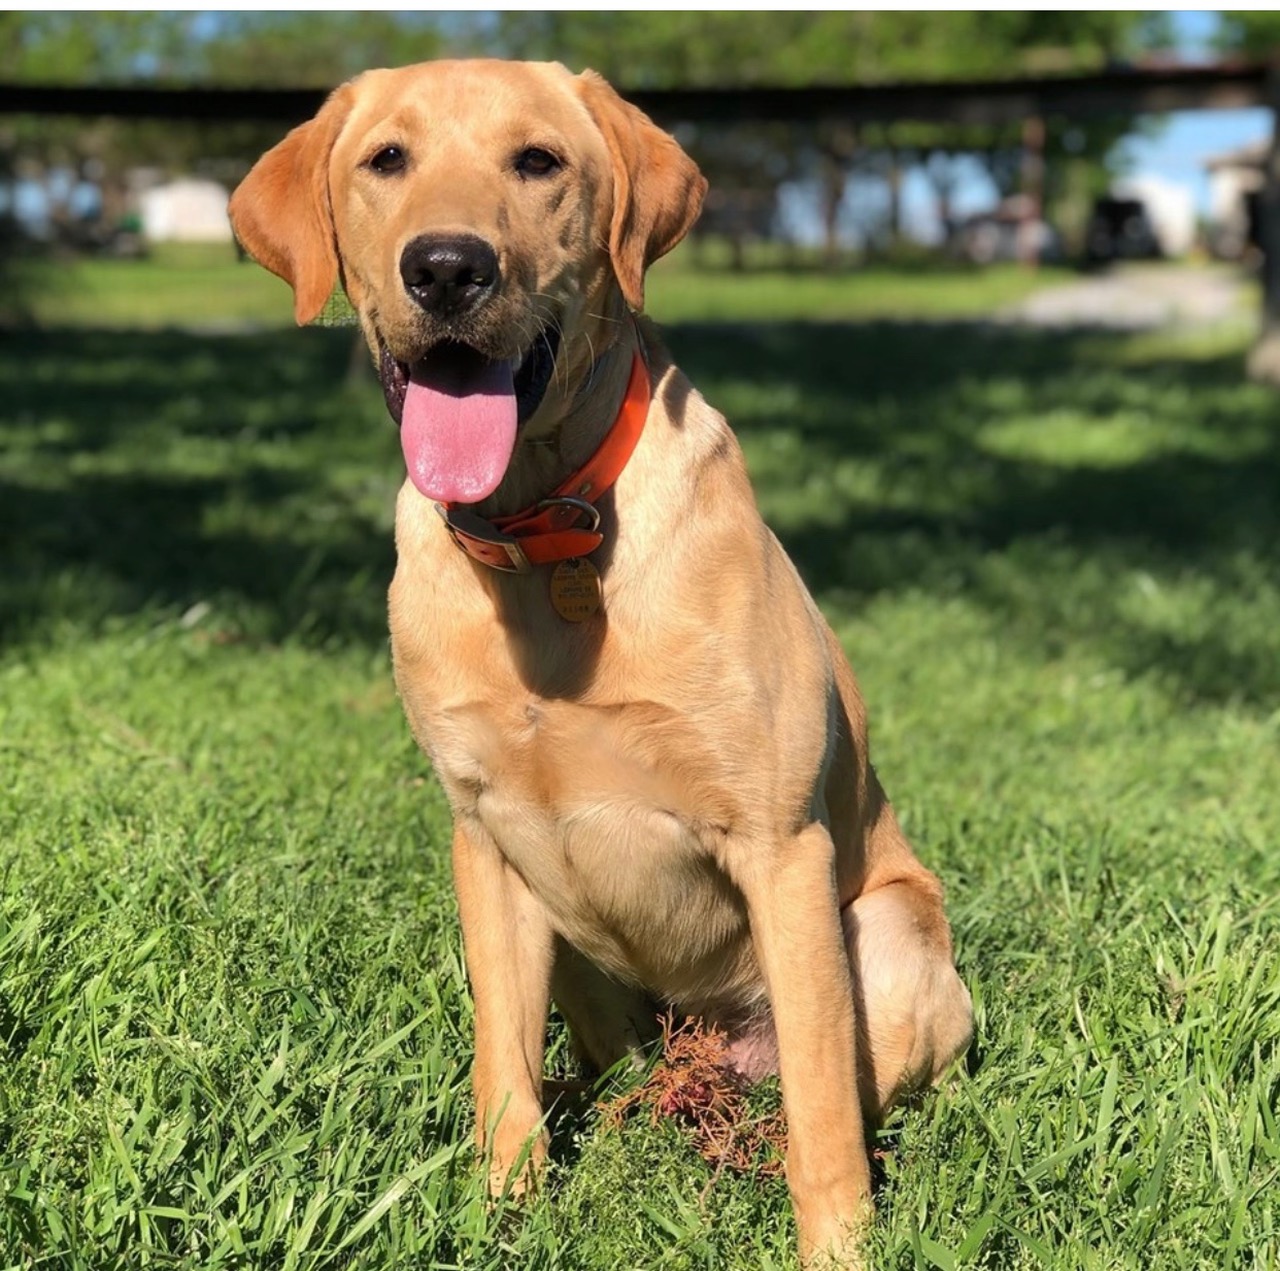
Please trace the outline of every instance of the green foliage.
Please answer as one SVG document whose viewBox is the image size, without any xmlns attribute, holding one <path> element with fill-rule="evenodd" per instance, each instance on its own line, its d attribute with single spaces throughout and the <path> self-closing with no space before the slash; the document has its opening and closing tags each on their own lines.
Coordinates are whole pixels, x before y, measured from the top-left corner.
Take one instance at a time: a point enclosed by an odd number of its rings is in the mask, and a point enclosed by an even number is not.
<svg viewBox="0 0 1280 1271">
<path fill-rule="evenodd" d="M 576 70 L 592 65 L 624 88 L 679 85 L 842 84 L 1088 70 L 1161 43 L 1167 32 L 1153 16 L 1126 12 L 649 12 L 603 10 L 466 15 L 361 12 L 0 14 L 0 77 L 21 82 L 91 83 L 136 80 L 178 84 L 332 86 L 371 66 L 408 64 L 446 53 L 481 53 L 563 60 Z M 1021 180 L 1021 133 L 914 124 L 869 128 L 860 139 L 846 127 L 826 124 L 809 130 L 755 125 L 717 127 L 692 140 L 733 225 L 743 218 L 742 206 L 764 207 L 786 179 L 816 178 L 827 185 L 829 249 L 835 253 L 835 213 L 855 159 L 879 167 L 887 150 L 912 159 L 933 155 L 938 181 L 946 183 L 948 155 L 975 148 L 986 157 L 997 188 L 1008 194 Z M 234 185 L 280 129 L 243 123 L 217 127 L 99 120 L 91 124 L 22 122 L 0 145 L 32 170 L 98 159 L 114 181 L 113 202 L 123 204 L 122 172 L 143 163 L 176 173 L 196 168 Z M 1049 203 L 1068 203 L 1075 220 L 1082 222 L 1090 195 L 1106 183 L 1100 162 L 1132 121 L 1111 119 L 1049 126 Z"/>
<path fill-rule="evenodd" d="M 644 12 L 602 11 L 504 13 L 498 25 L 498 42 L 510 56 L 560 59 L 577 68 L 590 66 L 623 86 L 643 86 L 847 83 L 956 77 L 1004 77 L 1024 72 L 1096 69 L 1109 59 L 1133 52 L 1159 37 L 1142 14 L 1112 12 L 999 11 L 897 12 L 720 11 Z"/>
<path fill-rule="evenodd" d="M 1222 14 L 1223 19 L 1217 34 L 1217 44 L 1225 50 L 1266 57 L 1274 54 L 1280 43 L 1280 14 L 1275 11 L 1227 11 Z"/>
<path fill-rule="evenodd" d="M 442 39 L 437 21 L 432 14 L 398 14 L 367 11 L 330 11 L 326 12 L 278 12 L 225 14 L 216 34 L 203 44 L 201 77 L 217 83 L 259 85 L 332 86 L 370 68 L 411 64 L 440 55 Z"/>
<path fill-rule="evenodd" d="M 606 11 L 505 13 L 497 25 L 499 49 L 513 56 L 561 59 L 575 69 L 591 66 L 622 87 L 853 84 L 963 78 L 984 79 L 1093 70 L 1168 42 L 1169 27 L 1159 16 L 1129 12 L 957 11 L 941 12 L 618 12 Z M 1024 160 L 1021 128 L 978 129 L 942 124 L 903 123 L 867 126 L 856 136 L 849 127 L 830 123 L 808 130 L 740 125 L 693 138 L 695 152 L 712 178 L 713 192 L 732 197 L 739 189 L 770 190 L 786 179 L 818 176 L 828 184 L 832 206 L 838 204 L 856 161 L 873 170 L 889 150 L 910 161 L 932 156 L 929 172 L 941 187 L 949 181 L 949 156 L 967 151 L 981 153 L 1002 196 L 1020 189 Z M 1050 120 L 1046 140 L 1047 204 L 1058 218 L 1083 225 L 1093 195 L 1102 192 L 1109 179 L 1101 162 L 1133 124 L 1131 119 Z M 829 250 L 835 251 L 833 213 L 828 211 Z"/>
<path fill-rule="evenodd" d="M 11 80 L 81 82 L 152 78 L 164 81 L 304 86 L 333 84 L 371 66 L 404 64 L 453 51 L 563 60 L 579 69 L 591 65 L 622 85 L 857 83 L 889 79 L 1004 76 L 1023 72 L 1092 69 L 1164 41 L 1168 32 L 1149 15 L 1123 12 L 1006 11 L 1002 12 L 654 12 L 601 10 L 576 12 L 517 12 L 467 19 L 464 15 L 361 12 L 83 13 L 12 12 L 0 15 L 0 77 Z"/>
<path fill-rule="evenodd" d="M 38 11 L 8 11 L 0 14 L 0 78 L 10 82 L 46 82 L 78 84 L 134 78 L 163 52 L 181 45 L 184 20 L 183 15 L 113 12 L 78 13 Z"/>
<path fill-rule="evenodd" d="M 177 85 L 197 83 L 327 88 L 371 66 L 424 60 L 439 54 L 441 44 L 434 16 L 335 11 L 324 13 L 75 13 L 15 12 L 0 14 L 0 79 L 18 83 L 91 84 L 141 81 Z M 180 120 L 44 119 L 18 116 L 0 134 L 0 160 L 21 161 L 28 178 L 57 166 L 78 168 L 88 159 L 98 160 L 106 174 L 103 184 L 123 208 L 123 175 L 128 168 L 145 164 L 176 175 L 198 170 L 234 185 L 259 154 L 281 137 L 280 125 L 236 121 L 209 125 Z"/>
<path fill-rule="evenodd" d="M 785 1187 L 710 1170 L 668 1126 L 604 1130 L 590 1111 L 565 1114 L 548 1189 L 522 1210 L 488 1210 L 468 1148 L 471 1015 L 448 877 L 446 806 L 394 700 L 385 641 L 392 505 L 403 463 L 376 386 L 346 386 L 349 330 L 208 335 L 66 330 L 6 334 L 0 366 L 0 842 L 0 1266 L 71 1271 L 461 1268 L 795 1270 Z M 871 710 L 876 763 L 921 854 L 946 880 L 960 966 L 975 995 L 979 1039 L 969 1070 L 894 1119 L 879 1136 L 877 1267 L 1270 1269 L 1280 1261 L 1280 909 L 1278 720 L 1280 426 L 1272 393 L 1243 382 L 1237 337 L 1095 337 L 942 326 L 741 323 L 670 330 L 681 365 L 738 427 L 763 507 L 848 647 Z"/>
<path fill-rule="evenodd" d="M 345 11 L 310 13 L 137 13 L 115 12 L 81 13 L 12 12 L 0 15 L 0 77 L 12 81 L 79 83 L 145 80 L 176 83 L 205 82 L 232 85 L 327 87 L 370 67 L 425 60 L 440 52 L 439 24 L 433 16 Z"/>
</svg>

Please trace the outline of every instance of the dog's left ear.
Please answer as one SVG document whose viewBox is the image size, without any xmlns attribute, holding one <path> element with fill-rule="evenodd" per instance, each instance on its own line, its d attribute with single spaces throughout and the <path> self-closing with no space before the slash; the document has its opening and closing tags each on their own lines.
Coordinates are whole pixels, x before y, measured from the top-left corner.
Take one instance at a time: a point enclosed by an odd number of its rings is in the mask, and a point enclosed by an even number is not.
<svg viewBox="0 0 1280 1271">
<path fill-rule="evenodd" d="M 328 184 L 328 164 L 333 145 L 350 110 L 353 90 L 346 84 L 332 94 L 314 119 L 296 128 L 259 160 L 232 196 L 228 210 L 236 237 L 251 256 L 294 288 L 295 318 L 300 326 L 314 319 L 323 308 L 338 280 L 338 259 Z"/>
<path fill-rule="evenodd" d="M 578 76 L 579 92 L 608 144 L 613 173 L 613 201 L 609 244 L 613 267 L 625 299 L 637 311 L 643 308 L 645 269 L 681 241 L 699 216 L 708 182 L 677 142 L 635 107 L 624 101 L 602 77 L 590 70 Z"/>
</svg>

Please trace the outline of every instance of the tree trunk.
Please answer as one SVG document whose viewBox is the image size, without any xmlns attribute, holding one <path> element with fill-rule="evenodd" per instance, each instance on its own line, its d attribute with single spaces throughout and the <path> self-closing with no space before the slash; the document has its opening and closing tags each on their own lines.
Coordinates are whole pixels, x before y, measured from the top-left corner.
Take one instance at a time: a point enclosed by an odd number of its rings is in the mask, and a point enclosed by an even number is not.
<svg viewBox="0 0 1280 1271">
<path fill-rule="evenodd" d="M 827 267 L 833 267 L 838 263 L 840 255 L 839 228 L 839 214 L 846 188 L 846 176 L 844 167 L 835 159 L 829 155 L 824 159 L 822 183 L 823 258 Z"/>
<path fill-rule="evenodd" d="M 1250 378 L 1280 387 L 1280 71 L 1272 70 L 1268 82 L 1268 98 L 1273 110 L 1273 137 L 1265 168 L 1265 183 L 1259 199 L 1260 233 L 1263 255 L 1262 275 L 1263 281 L 1262 327 L 1259 339 L 1249 354 L 1247 368 Z"/>
<path fill-rule="evenodd" d="M 902 184 L 902 168 L 900 164 L 898 151 L 891 146 L 887 152 L 888 164 L 886 178 L 888 197 L 887 234 L 886 238 L 887 248 L 891 252 L 897 248 L 901 240 Z"/>
<path fill-rule="evenodd" d="M 937 150 L 928 154 L 923 163 L 922 169 L 932 189 L 935 202 L 935 212 L 942 235 L 942 248 L 944 252 L 950 251 L 954 245 L 956 229 L 951 199 L 956 184 L 950 155 L 944 151 Z"/>
<path fill-rule="evenodd" d="M 1038 268 L 1040 251 L 1038 231 L 1042 217 L 1044 182 L 1045 127 L 1043 119 L 1034 115 L 1025 120 L 1023 129 L 1022 184 L 1025 206 L 1022 223 L 1019 228 L 1019 255 L 1023 265 L 1030 269 Z"/>
<path fill-rule="evenodd" d="M 851 163 L 858 151 L 859 135 L 855 127 L 846 123 L 832 123 L 821 127 L 818 135 L 821 157 L 821 196 L 824 245 L 823 250 L 824 261 L 830 268 L 838 264 L 842 253 L 839 238 L 839 216 L 847 188 Z"/>
</svg>

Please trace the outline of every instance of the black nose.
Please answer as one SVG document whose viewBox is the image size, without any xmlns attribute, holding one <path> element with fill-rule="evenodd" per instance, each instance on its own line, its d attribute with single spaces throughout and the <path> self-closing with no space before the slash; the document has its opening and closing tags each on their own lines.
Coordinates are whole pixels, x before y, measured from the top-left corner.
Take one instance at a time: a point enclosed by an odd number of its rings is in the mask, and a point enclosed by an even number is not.
<svg viewBox="0 0 1280 1271">
<path fill-rule="evenodd" d="M 456 316 L 476 306 L 493 292 L 499 277 L 498 259 L 493 247 L 482 239 L 473 235 L 453 236 L 424 235 L 410 242 L 401 254 L 400 271 L 406 290 L 423 309 L 439 318 Z"/>
</svg>

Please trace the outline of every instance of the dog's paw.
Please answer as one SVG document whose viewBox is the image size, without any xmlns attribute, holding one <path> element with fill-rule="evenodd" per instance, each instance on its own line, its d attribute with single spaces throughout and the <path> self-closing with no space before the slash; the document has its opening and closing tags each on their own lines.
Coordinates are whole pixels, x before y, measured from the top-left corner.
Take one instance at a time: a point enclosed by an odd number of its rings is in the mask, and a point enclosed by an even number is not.
<svg viewBox="0 0 1280 1271">
<path fill-rule="evenodd" d="M 487 1154 L 489 1192 L 494 1201 L 521 1200 L 535 1192 L 545 1168 L 549 1145 L 549 1135 L 544 1129 L 536 1134 L 504 1143 L 500 1141 L 501 1135 L 495 1134 L 491 1149 Z"/>
<path fill-rule="evenodd" d="M 865 1215 L 851 1219 L 830 1218 L 820 1222 L 801 1224 L 800 1237 L 801 1265 L 805 1271 L 872 1271 L 872 1265 L 866 1249 L 872 1214 L 869 1206 Z"/>
</svg>

